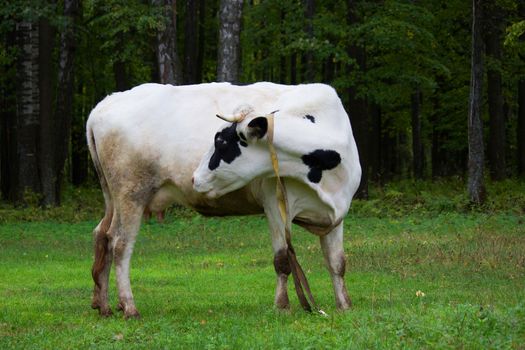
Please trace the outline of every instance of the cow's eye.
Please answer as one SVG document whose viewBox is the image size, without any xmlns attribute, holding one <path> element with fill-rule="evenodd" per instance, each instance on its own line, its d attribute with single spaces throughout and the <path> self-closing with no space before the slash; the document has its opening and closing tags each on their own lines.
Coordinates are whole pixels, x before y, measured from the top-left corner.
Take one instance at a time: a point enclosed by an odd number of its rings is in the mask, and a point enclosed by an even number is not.
<svg viewBox="0 0 525 350">
<path fill-rule="evenodd" d="M 228 141 L 224 139 L 221 135 L 218 135 L 215 140 L 215 148 L 220 150 L 224 150 L 228 145 Z"/>
</svg>

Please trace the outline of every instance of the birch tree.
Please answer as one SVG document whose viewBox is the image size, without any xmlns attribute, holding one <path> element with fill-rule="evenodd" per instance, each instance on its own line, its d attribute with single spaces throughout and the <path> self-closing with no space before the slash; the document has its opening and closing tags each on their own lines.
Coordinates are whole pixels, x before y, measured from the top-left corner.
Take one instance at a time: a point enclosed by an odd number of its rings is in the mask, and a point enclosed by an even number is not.
<svg viewBox="0 0 525 350">
<path fill-rule="evenodd" d="M 161 7 L 164 21 L 157 32 L 156 39 L 156 53 L 159 78 L 159 82 L 163 84 L 169 84 L 178 85 L 182 83 L 182 78 L 181 63 L 178 55 L 177 42 L 177 23 L 176 0 L 152 0 L 152 4 L 155 6 Z"/>
<path fill-rule="evenodd" d="M 220 24 L 219 33 L 218 58 L 217 67 L 217 81 L 224 81 L 236 83 L 239 79 L 240 55 L 240 44 L 241 21 L 243 0 L 221 0 L 220 4 L 219 15 Z"/>
<path fill-rule="evenodd" d="M 24 201 L 24 195 L 29 191 L 36 193 L 40 192 L 39 172 L 38 165 L 39 108 L 38 63 L 39 37 L 38 23 L 23 19 L 16 24 L 17 45 L 19 50 L 17 73 L 17 91 L 16 114 L 13 139 L 14 155 L 12 169 L 10 198 L 16 202 Z"/>
</svg>

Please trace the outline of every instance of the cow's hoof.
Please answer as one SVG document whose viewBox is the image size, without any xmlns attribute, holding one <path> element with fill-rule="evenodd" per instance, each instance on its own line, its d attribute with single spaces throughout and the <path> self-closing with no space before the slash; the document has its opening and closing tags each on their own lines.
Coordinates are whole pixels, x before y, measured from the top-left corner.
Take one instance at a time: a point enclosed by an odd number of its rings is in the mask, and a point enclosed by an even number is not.
<svg viewBox="0 0 525 350">
<path fill-rule="evenodd" d="M 140 314 L 137 309 L 133 306 L 125 305 L 124 303 L 120 302 L 119 302 L 117 306 L 117 310 L 122 312 L 124 313 L 124 317 L 126 320 L 131 319 L 140 319 Z"/>
<path fill-rule="evenodd" d="M 102 306 L 97 302 L 99 301 L 93 301 L 91 305 L 92 309 L 98 309 L 99 311 L 99 315 L 103 317 L 108 317 L 113 315 L 113 313 L 110 307 L 106 305 L 107 306 Z"/>
<path fill-rule="evenodd" d="M 278 307 L 276 304 L 275 309 L 278 315 L 279 314 L 291 314 L 291 309 L 288 305 L 288 307 Z"/>
<path fill-rule="evenodd" d="M 98 295 L 98 293 L 94 293 L 93 297 L 92 298 L 91 308 L 94 309 L 100 309 L 100 305 L 102 304 Z"/>
<path fill-rule="evenodd" d="M 275 308 L 280 311 L 288 311 L 290 310 L 290 306 L 289 302 L 276 302 L 275 304 Z"/>
<path fill-rule="evenodd" d="M 343 312 L 344 312 L 351 309 L 352 305 L 352 303 L 350 299 L 348 299 L 342 302 L 337 302 L 336 306 L 338 311 Z"/>
<path fill-rule="evenodd" d="M 275 296 L 274 304 L 277 309 L 285 310 L 289 310 L 290 308 L 290 304 L 289 299 L 287 293 L 283 292 L 285 293 L 277 293 L 276 298 Z"/>
<path fill-rule="evenodd" d="M 124 313 L 124 318 L 127 320 L 131 319 L 135 319 L 137 320 L 141 318 L 141 316 L 139 312 L 135 309 L 135 310 L 127 312 Z"/>
<path fill-rule="evenodd" d="M 102 317 L 109 317 L 113 315 L 113 313 L 110 307 L 109 306 L 107 307 L 100 307 L 99 310 L 99 315 Z"/>
</svg>

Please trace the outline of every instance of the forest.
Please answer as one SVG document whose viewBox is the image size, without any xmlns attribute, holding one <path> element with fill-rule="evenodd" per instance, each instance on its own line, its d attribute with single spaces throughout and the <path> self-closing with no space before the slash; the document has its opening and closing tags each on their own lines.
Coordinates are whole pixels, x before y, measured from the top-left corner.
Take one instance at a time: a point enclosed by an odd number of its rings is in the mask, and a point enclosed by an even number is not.
<svg viewBox="0 0 525 350">
<path fill-rule="evenodd" d="M 399 179 L 436 179 L 456 176 L 467 181 L 471 200 L 480 203 L 484 198 L 483 182 L 525 177 L 525 2 L 521 0 L 366 0 L 186 0 L 3 0 L 0 9 L 0 187 L 3 201 L 22 205 L 35 197 L 42 206 L 59 206 L 64 185 L 82 186 L 96 183 L 96 175 L 90 161 L 85 139 L 85 123 L 91 109 L 107 95 L 147 82 L 179 85 L 218 81 L 246 84 L 259 81 L 293 84 L 320 82 L 333 86 L 338 92 L 350 117 L 364 171 L 358 197 L 367 199 L 370 184 L 380 185 Z"/>
</svg>

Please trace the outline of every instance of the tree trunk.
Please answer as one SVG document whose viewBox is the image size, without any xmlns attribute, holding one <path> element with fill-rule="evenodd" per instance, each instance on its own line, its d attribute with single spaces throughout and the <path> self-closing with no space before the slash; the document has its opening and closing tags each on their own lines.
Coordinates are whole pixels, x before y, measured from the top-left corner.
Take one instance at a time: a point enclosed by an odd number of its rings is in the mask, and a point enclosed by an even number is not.
<svg viewBox="0 0 525 350">
<path fill-rule="evenodd" d="M 287 56 L 280 49 L 280 60 L 279 79 L 279 83 L 286 84 L 287 78 Z M 281 6 L 280 11 L 280 40 L 281 38 L 280 47 L 283 48 L 286 46 L 285 29 L 286 24 L 285 19 L 285 11 Z"/>
<path fill-rule="evenodd" d="M 315 0 L 304 0 L 305 12 L 306 25 L 305 29 L 307 40 L 313 40 L 314 36 L 313 24 L 313 20 L 315 12 Z M 304 73 L 304 82 L 314 82 L 315 76 L 314 58 L 313 53 L 310 49 L 303 55 Z"/>
<path fill-rule="evenodd" d="M 372 104 L 370 107 L 371 123 L 370 133 L 369 152 L 369 159 L 371 179 L 377 182 L 381 182 L 381 176 L 382 172 L 381 167 L 382 150 L 381 143 L 381 136 L 382 132 L 381 121 L 381 111 L 380 107 L 376 104 Z"/>
<path fill-rule="evenodd" d="M 10 148 L 10 132 L 9 128 L 12 117 L 12 113 L 9 109 L 8 97 L 9 91 L 2 88 L 0 92 L 0 198 L 7 199 L 10 186 L 10 176 L 9 171 L 10 157 L 9 152 Z"/>
<path fill-rule="evenodd" d="M 391 179 L 397 171 L 397 157 L 399 152 L 398 150 L 396 136 L 393 135 L 388 131 L 391 127 L 391 122 L 387 119 L 383 126 L 383 131 L 381 134 L 381 147 L 380 145 L 381 153 L 381 177 L 384 183 L 385 182 Z"/>
<path fill-rule="evenodd" d="M 494 67 L 494 63 L 501 64 L 501 31 L 499 28 L 499 23 L 497 23 L 489 29 L 486 41 L 486 48 L 487 56 L 491 57 L 494 62 L 487 67 L 488 92 L 489 120 L 490 131 L 488 143 L 488 154 L 491 178 L 494 180 L 500 180 L 504 179 L 506 175 L 505 148 L 505 134 L 506 130 L 503 106 L 502 83 L 502 79 L 499 67 Z"/>
<path fill-rule="evenodd" d="M 120 32 L 117 36 L 117 55 L 115 55 L 115 60 L 113 63 L 113 70 L 115 81 L 116 87 L 116 91 L 126 91 L 131 87 L 129 82 L 128 75 L 126 68 L 126 62 L 122 56 L 124 49 L 124 34 Z"/>
<path fill-rule="evenodd" d="M 16 114 L 16 62 L 12 62 L 9 66 L 5 66 L 4 84 L 0 85 L 0 197 L 7 200 L 10 199 L 10 191 L 14 183 L 14 179 L 12 175 L 13 165 L 15 161 L 14 151 L 16 148 L 14 141 Z M 16 46 L 16 31 L 13 29 L 6 33 L 5 39 L 3 38 L 3 43 L 6 48 L 10 49 Z"/>
<path fill-rule="evenodd" d="M 432 103 L 433 111 L 430 118 L 432 127 L 431 146 L 431 168 L 432 178 L 442 177 L 445 173 L 444 169 L 443 152 L 441 147 L 443 143 L 443 132 L 439 128 L 439 123 L 440 117 L 439 113 L 440 105 L 438 94 L 434 93 L 432 97 Z"/>
<path fill-rule="evenodd" d="M 78 186 L 83 184 L 86 182 L 88 175 L 88 150 L 86 146 L 85 137 L 85 132 L 84 128 L 80 127 L 73 127 L 72 130 L 71 147 L 72 151 L 71 166 L 71 181 L 74 186 Z"/>
<path fill-rule="evenodd" d="M 130 87 L 126 70 L 126 64 L 122 60 L 117 58 L 117 59 L 113 64 L 113 70 L 114 74 L 116 91 L 125 91 L 129 89 Z"/>
<path fill-rule="evenodd" d="M 472 29 L 472 43 L 471 76 L 468 124 L 468 141 L 469 145 L 468 158 L 468 190 L 470 201 L 476 204 L 482 204 L 485 199 L 485 191 L 483 175 L 484 156 L 483 133 L 483 129 L 481 116 L 482 108 L 483 61 L 482 18 L 482 0 L 473 0 Z"/>
<path fill-rule="evenodd" d="M 333 55 L 330 55 L 325 61 L 323 65 L 323 82 L 327 84 L 331 84 L 334 79 L 335 70 L 334 57 Z"/>
<path fill-rule="evenodd" d="M 183 82 L 182 78 L 181 63 L 178 55 L 177 42 L 177 21 L 176 0 L 152 0 L 153 6 L 162 7 L 162 11 L 165 21 L 164 27 L 158 30 L 156 37 L 157 43 L 156 47 L 157 67 L 158 67 L 159 83 L 166 84 L 179 85 Z"/>
<path fill-rule="evenodd" d="M 525 178 L 525 78 L 522 78 L 518 83 L 518 122 L 517 139 L 517 143 L 518 175 Z"/>
<path fill-rule="evenodd" d="M 369 129 L 367 101 L 361 97 L 357 97 L 357 93 L 355 85 L 348 88 L 349 104 L 348 110 L 353 130 L 354 135 L 358 149 L 362 173 L 360 186 L 356 194 L 357 198 L 368 199 L 368 155 Z M 348 49 L 349 56 L 357 61 L 357 68 L 351 68 L 365 71 L 365 51 L 363 47 L 360 47 L 352 43 Z M 356 12 L 355 3 L 353 0 L 348 0 L 348 5 L 347 20 L 350 25 L 356 24 L 358 20 Z"/>
<path fill-rule="evenodd" d="M 198 65 L 198 18 L 199 20 L 198 12 L 198 0 L 186 0 L 185 26 L 184 37 L 185 38 L 184 45 L 184 84 L 193 84 L 198 83 L 198 73 L 197 69 Z"/>
<path fill-rule="evenodd" d="M 75 104 L 74 122 L 73 122 L 71 130 L 71 181 L 74 186 L 78 186 L 85 183 L 88 178 L 89 173 L 88 169 L 93 163 L 88 161 L 88 153 L 89 153 L 85 139 L 85 119 L 87 116 L 91 107 L 91 103 L 86 101 L 86 97 L 85 96 L 80 104 Z M 76 87 L 77 93 L 82 94 L 85 88 L 84 82 L 80 82 Z M 97 102 L 100 98 L 93 99 Z"/>
<path fill-rule="evenodd" d="M 296 53 L 292 53 L 290 57 L 290 84 L 295 85 L 297 84 L 297 55 Z"/>
<path fill-rule="evenodd" d="M 74 77 L 74 58 L 76 47 L 75 42 L 75 24 L 78 18 L 80 9 L 80 0 L 64 0 L 64 14 L 67 19 L 67 23 L 61 36 L 60 41 L 60 50 L 57 85 L 58 83 L 56 109 L 56 123 L 60 126 L 57 131 L 57 139 L 55 151 L 56 155 L 55 162 L 56 179 L 55 190 L 57 198 L 56 205 L 60 205 L 60 196 L 64 174 L 64 166 L 68 156 L 71 136 L 71 128 L 73 117 Z"/>
<path fill-rule="evenodd" d="M 418 87 L 411 97 L 411 108 L 412 139 L 413 167 L 414 178 L 419 179 L 423 179 L 424 175 L 424 171 L 423 167 L 424 163 L 424 157 L 422 140 L 421 131 L 421 92 Z"/>
<path fill-rule="evenodd" d="M 518 82 L 518 90 L 517 94 L 518 102 L 518 117 L 517 128 L 517 164 L 518 176 L 525 178 L 525 77 L 522 75 Z M 522 2 L 519 6 L 518 12 L 523 19 L 525 16 L 525 4 Z M 525 41 L 525 33 L 522 33 L 519 39 L 523 44 Z M 522 61 L 525 61 L 525 58 L 522 54 L 521 57 Z"/>
<path fill-rule="evenodd" d="M 37 24 L 23 21 L 16 24 L 17 40 L 19 50 L 17 76 L 17 106 L 14 141 L 16 147 L 12 167 L 12 185 L 11 200 L 20 203 L 25 203 L 25 194 L 29 191 L 37 194 L 40 193 L 40 185 L 38 159 L 39 119 L 39 95 L 38 78 L 39 70 L 38 65 L 39 33 Z"/>
<path fill-rule="evenodd" d="M 220 21 L 219 36 L 218 55 L 217 70 L 217 81 L 224 81 L 236 83 L 239 79 L 240 53 L 240 39 L 241 23 L 243 0 L 220 0 L 219 21 Z"/>
<path fill-rule="evenodd" d="M 205 52 L 205 44 L 206 22 L 206 0 L 200 0 L 199 5 L 199 11 L 198 34 L 198 45 L 197 56 L 196 77 L 196 81 L 200 84 L 203 80 L 203 72 Z M 208 5 L 212 3 L 208 1 Z M 216 58 L 214 53 L 213 58 Z"/>
<path fill-rule="evenodd" d="M 60 129 L 66 127 L 55 120 L 53 113 L 53 66 L 52 61 L 55 31 L 51 26 L 47 18 L 41 18 L 39 21 L 39 56 L 38 60 L 39 72 L 39 93 L 40 115 L 40 136 L 39 161 L 41 188 L 42 193 L 41 204 L 44 206 L 56 205 L 58 201 L 56 190 L 57 179 L 56 162 L 57 155 L 55 151 L 58 142 L 65 142 L 57 137 Z"/>
</svg>

